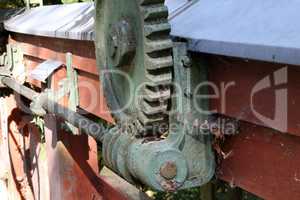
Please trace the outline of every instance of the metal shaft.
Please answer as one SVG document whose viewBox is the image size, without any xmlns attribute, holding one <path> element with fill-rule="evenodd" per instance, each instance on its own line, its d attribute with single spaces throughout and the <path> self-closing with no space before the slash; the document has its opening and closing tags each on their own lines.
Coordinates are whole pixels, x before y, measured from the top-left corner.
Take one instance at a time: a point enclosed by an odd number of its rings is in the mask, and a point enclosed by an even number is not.
<svg viewBox="0 0 300 200">
<path fill-rule="evenodd" d="M 42 98 L 42 102 L 41 103 L 42 107 L 50 113 L 56 114 L 57 116 L 62 118 L 81 130 L 82 131 L 87 134 L 91 136 L 97 140 L 102 142 L 104 134 L 106 133 L 104 126 L 102 124 L 96 123 L 81 115 L 71 110 L 48 98 Z M 39 93 L 35 92 L 35 91 L 25 86 L 20 84 L 13 79 L 8 77 L 3 77 L 1 80 L 2 83 L 16 92 L 30 100 L 33 100 L 35 96 L 39 95 Z"/>
</svg>

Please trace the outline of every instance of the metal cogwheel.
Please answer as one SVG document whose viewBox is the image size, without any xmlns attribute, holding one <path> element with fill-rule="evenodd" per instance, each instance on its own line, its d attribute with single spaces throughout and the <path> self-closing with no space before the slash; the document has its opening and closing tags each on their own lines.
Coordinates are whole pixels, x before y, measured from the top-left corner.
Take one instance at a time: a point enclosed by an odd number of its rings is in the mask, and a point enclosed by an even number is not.
<svg viewBox="0 0 300 200">
<path fill-rule="evenodd" d="M 172 79 L 173 63 L 172 52 L 173 44 L 170 38 L 170 26 L 168 22 L 168 9 L 164 4 L 164 0 L 128 0 L 124 1 L 116 0 L 96 0 L 96 48 L 97 60 L 101 76 L 100 77 L 105 97 L 114 117 L 117 122 L 129 121 L 134 120 L 133 124 L 145 133 L 157 125 L 168 121 L 168 111 L 170 107 L 171 87 Z"/>
</svg>

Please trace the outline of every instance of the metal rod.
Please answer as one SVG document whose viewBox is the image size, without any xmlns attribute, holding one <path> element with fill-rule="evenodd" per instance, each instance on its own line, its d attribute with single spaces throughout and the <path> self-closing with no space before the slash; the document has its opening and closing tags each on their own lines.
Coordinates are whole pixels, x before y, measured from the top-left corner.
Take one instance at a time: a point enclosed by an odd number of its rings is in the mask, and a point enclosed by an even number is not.
<svg viewBox="0 0 300 200">
<path fill-rule="evenodd" d="M 13 90 L 19 94 L 25 97 L 30 100 L 33 100 L 33 97 L 37 95 L 38 95 L 38 93 L 31 89 L 20 84 L 13 79 L 8 77 L 2 77 L 1 82 L 5 85 Z"/>
<path fill-rule="evenodd" d="M 85 133 L 91 136 L 97 140 L 102 142 L 104 134 L 106 133 L 106 130 L 102 124 L 93 122 L 93 121 L 71 110 L 48 98 L 42 98 L 41 101 L 41 106 L 46 110 L 51 113 L 53 113 L 67 121 Z M 25 86 L 20 84 L 13 79 L 8 77 L 2 77 L 1 80 L 2 83 L 16 92 L 21 95 L 32 101 L 33 101 L 34 97 L 35 97 L 40 94 L 29 88 Z"/>
</svg>

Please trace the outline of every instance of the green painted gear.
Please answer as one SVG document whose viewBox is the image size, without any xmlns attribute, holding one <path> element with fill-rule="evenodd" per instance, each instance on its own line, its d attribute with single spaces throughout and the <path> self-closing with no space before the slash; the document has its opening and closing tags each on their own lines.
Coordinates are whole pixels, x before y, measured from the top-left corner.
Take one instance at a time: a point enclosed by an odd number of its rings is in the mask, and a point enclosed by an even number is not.
<svg viewBox="0 0 300 200">
<path fill-rule="evenodd" d="M 171 89 L 173 65 L 172 51 L 173 45 L 170 35 L 170 26 L 168 22 L 168 11 L 163 0 L 96 0 L 96 40 L 95 44 L 96 48 L 97 60 L 100 72 L 100 77 L 105 97 L 115 119 L 119 122 L 133 120 L 135 125 L 140 130 L 148 130 L 161 123 L 168 121 L 168 110 L 170 106 Z M 133 85 L 127 82 L 128 77 L 132 80 Z M 130 102 L 126 109 L 121 109 L 129 102 Z M 120 75 L 123 72 L 128 76 Z M 111 70 L 117 70 L 112 72 Z"/>
</svg>

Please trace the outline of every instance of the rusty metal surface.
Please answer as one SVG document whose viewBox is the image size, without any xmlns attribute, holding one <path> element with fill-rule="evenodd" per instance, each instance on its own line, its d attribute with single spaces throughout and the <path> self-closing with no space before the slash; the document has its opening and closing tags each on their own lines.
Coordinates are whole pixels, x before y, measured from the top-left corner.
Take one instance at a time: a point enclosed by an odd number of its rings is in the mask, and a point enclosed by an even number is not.
<svg viewBox="0 0 300 200">
<path fill-rule="evenodd" d="M 270 129 L 255 125 L 243 122 L 241 125 L 241 129 L 240 134 L 234 136 L 226 141 L 224 150 L 226 153 L 231 152 L 230 156 L 223 161 L 217 174 L 218 177 L 229 182 L 233 186 L 238 186 L 265 199 L 280 200 L 284 199 L 295 200 L 300 199 L 300 162 L 299 158 L 300 152 L 300 137 L 280 133 Z"/>
<path fill-rule="evenodd" d="M 17 42 L 21 45 L 25 55 L 31 56 L 37 58 L 45 60 L 50 59 L 58 60 L 64 63 L 66 58 L 64 53 L 71 52 L 73 55 L 73 65 L 78 69 L 94 74 L 98 74 L 97 67 L 96 69 L 95 50 L 94 43 L 89 41 L 82 41 L 70 40 L 55 38 L 43 37 L 28 35 L 12 33 L 10 36 L 9 43 L 13 43 Z"/>
<path fill-rule="evenodd" d="M 117 190 L 107 182 L 99 177 L 98 159 L 97 144 L 95 140 L 84 135 L 78 136 L 73 136 L 64 132 L 60 128 L 61 123 L 49 114 L 46 118 L 45 139 L 46 143 L 41 142 L 43 136 L 36 126 L 32 124 L 32 116 L 23 110 L 18 109 L 16 105 L 28 105 L 18 96 L 12 95 L 4 99 L 8 114 L 8 130 L 9 136 L 7 140 L 9 147 L 8 163 L 9 163 L 8 175 L 6 180 L 9 193 L 11 199 L 22 199 L 26 200 L 37 199 L 91 199 L 95 200 L 102 199 L 127 199 L 121 192 Z M 1 123 L 1 137 L 0 144 L 2 149 L 3 145 L 2 134 L 5 128 L 4 123 Z M 65 74 L 61 68 L 54 76 L 55 79 L 60 79 L 60 75 Z M 54 87 L 57 87 L 58 81 L 53 81 Z M 6 118 L 7 116 L 1 113 L 1 119 Z M 66 104 L 66 99 L 63 99 L 61 103 Z M 1 155 L 1 161 L 6 158 Z"/>
<path fill-rule="evenodd" d="M 7 160 L 7 177 L 6 181 L 9 193 L 9 199 L 45 199 L 49 199 L 47 195 L 48 187 L 48 176 L 46 176 L 41 179 L 41 174 L 46 174 L 47 170 L 47 164 L 45 161 L 46 158 L 44 146 L 40 142 L 40 135 L 36 126 L 32 124 L 32 117 L 27 115 L 21 110 L 17 108 L 17 104 L 21 104 L 20 97 L 12 95 L 1 100 L 5 102 L 8 116 L 7 120 L 8 136 L 6 141 L 8 146 L 7 153 L 8 151 Z M 1 134 L 5 128 L 5 124 L 1 124 Z M 1 156 L 1 163 L 6 161 Z M 5 144 L 1 143 L 1 147 Z M 6 116 L 1 115 L 1 118 Z"/>
<path fill-rule="evenodd" d="M 79 72 L 78 77 L 79 100 L 79 104 L 81 108 L 82 108 L 86 111 L 91 113 L 94 115 L 102 118 L 109 122 L 113 123 L 114 121 L 111 116 L 106 104 L 106 101 L 102 92 L 102 89 L 99 82 L 99 76 L 88 73 L 81 71 L 83 72 Z"/>
<path fill-rule="evenodd" d="M 43 150 L 47 153 L 46 160 L 41 161 L 40 166 L 48 166 L 44 170 L 40 172 L 39 177 L 35 181 L 39 183 L 42 176 L 45 182 L 43 189 L 47 190 L 37 194 L 36 189 L 29 194 L 31 195 L 45 195 L 45 199 L 129 199 L 121 193 L 123 192 L 116 189 L 114 185 L 99 176 L 97 146 L 96 142 L 91 138 L 83 135 L 79 136 L 72 136 L 64 132 L 60 129 L 61 125 L 53 116 L 50 115 L 45 118 L 46 124 L 45 134 L 46 140 Z M 30 44 L 31 37 L 25 36 L 16 41 L 12 37 L 9 41 L 13 43 L 22 42 L 23 38 L 26 42 L 22 43 L 25 47 L 25 62 L 28 73 L 40 63 L 47 59 L 56 59 L 65 63 L 65 52 L 75 52 L 74 58 L 74 62 L 79 73 L 79 92 L 81 96 L 80 102 L 86 110 L 109 121 L 111 119 L 104 100 L 101 94 L 98 75 L 94 60 L 94 47 L 88 43 L 85 44 L 86 49 L 78 47 L 83 43 L 77 44 L 72 41 L 52 41 L 47 38 L 32 40 L 34 45 Z M 51 81 L 53 89 L 57 89 L 59 81 L 66 77 L 66 69 L 62 68 L 55 71 Z M 14 155 L 16 169 L 21 176 L 25 173 L 22 167 L 24 163 L 20 156 Z M 29 79 L 29 81 L 38 87 L 46 87 L 41 82 Z M 96 99 L 96 106 L 89 108 L 91 99 Z M 68 105 L 68 99 L 64 98 L 59 102 L 63 105 Z M 90 91 L 86 84 L 92 85 L 97 91 Z M 22 199 L 32 199 L 27 196 Z M 31 150 L 32 146 L 28 145 L 28 149 Z M 21 190 L 32 191 L 26 188 Z M 22 135 L 19 140 L 24 140 Z M 15 145 L 20 145 L 18 140 Z M 38 141 L 36 145 L 42 145 Z M 16 190 L 17 194 L 21 193 Z M 13 119 L 17 116 L 13 115 Z M 100 102 L 102 106 L 99 106 Z"/>
<path fill-rule="evenodd" d="M 35 199 L 102 199 L 100 189 L 96 190 L 97 186 L 91 184 L 91 180 L 97 179 L 98 170 L 97 145 L 93 139 L 85 136 L 77 137 L 71 137 L 60 132 L 60 139 L 68 144 L 63 144 L 59 142 L 56 143 L 56 133 L 50 133 L 46 131 L 46 144 L 41 142 L 41 134 L 37 127 L 32 124 L 32 117 L 16 107 L 21 103 L 20 99 L 12 95 L 4 100 L 8 113 L 8 140 L 9 150 L 8 161 L 10 168 L 7 173 L 7 183 L 10 199 L 27 199 L 25 200 Z M 55 126 L 53 126 L 51 131 L 56 131 Z M 51 122 L 58 125 L 52 118 Z M 2 133 L 4 128 L 2 123 L 1 129 Z M 75 157 L 71 158 L 70 154 Z M 1 115 L 1 118 L 6 116 Z"/>
<path fill-rule="evenodd" d="M 68 199 L 102 199 L 102 196 L 96 181 L 93 180 L 97 178 L 98 169 L 97 154 L 97 143 L 92 139 L 84 135 L 80 136 L 73 136 L 58 129 L 60 124 L 54 116 L 48 115 L 45 120 L 46 124 L 45 134 L 46 136 L 46 145 L 48 161 L 49 184 L 50 198 L 59 200 Z"/>
</svg>

